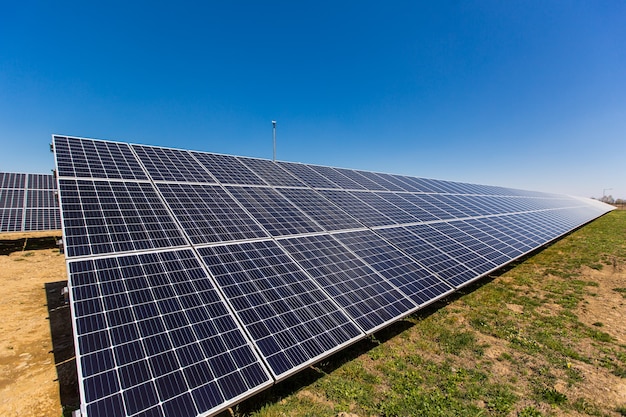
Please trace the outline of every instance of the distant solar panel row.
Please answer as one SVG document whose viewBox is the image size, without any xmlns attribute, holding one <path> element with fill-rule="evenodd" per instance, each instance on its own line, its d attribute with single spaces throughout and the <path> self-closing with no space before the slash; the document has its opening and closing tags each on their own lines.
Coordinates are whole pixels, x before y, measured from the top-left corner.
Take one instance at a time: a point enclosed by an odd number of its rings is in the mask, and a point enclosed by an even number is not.
<svg viewBox="0 0 626 417">
<path fill-rule="evenodd" d="M 83 413 L 88 416 L 203 416 L 216 413 L 434 301 L 605 213 L 611 208 L 598 202 L 556 195 L 378 173 L 60 136 L 54 136 L 79 372 Z"/>
<path fill-rule="evenodd" d="M 0 173 L 0 232 L 39 231 L 61 229 L 60 213 L 56 196 L 56 183 L 52 175 L 15 173 Z"/>
</svg>

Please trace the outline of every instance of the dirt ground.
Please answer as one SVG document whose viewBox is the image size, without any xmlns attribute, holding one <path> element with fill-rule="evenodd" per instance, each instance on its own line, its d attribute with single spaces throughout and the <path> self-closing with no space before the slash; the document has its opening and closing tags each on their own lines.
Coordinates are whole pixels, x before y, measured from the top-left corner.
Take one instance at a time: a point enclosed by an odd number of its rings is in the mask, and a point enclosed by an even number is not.
<svg viewBox="0 0 626 417">
<path fill-rule="evenodd" d="M 0 304 L 0 415 L 8 417 L 20 416 L 57 417 L 62 415 L 58 377 L 53 350 L 48 305 L 50 299 L 46 290 L 48 284 L 67 280 L 64 256 L 56 248 L 14 252 L 9 255 L 0 256 L 0 286 L 3 291 Z M 17 244 L 25 246 L 21 239 Z M 6 245 L 4 234 L 1 238 Z M 15 239 L 24 238 L 11 236 Z"/>
</svg>

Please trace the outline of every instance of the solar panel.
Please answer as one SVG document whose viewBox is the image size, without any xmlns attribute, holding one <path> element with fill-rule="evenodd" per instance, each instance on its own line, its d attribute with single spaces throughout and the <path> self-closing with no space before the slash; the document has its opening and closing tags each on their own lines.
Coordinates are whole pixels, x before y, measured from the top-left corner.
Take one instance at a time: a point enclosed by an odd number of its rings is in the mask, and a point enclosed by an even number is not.
<svg viewBox="0 0 626 417">
<path fill-rule="evenodd" d="M 365 332 L 370 333 L 396 319 L 404 316 L 414 309 L 415 305 L 386 280 L 331 236 L 325 235 L 316 235 L 280 240 L 279 243 L 299 264 L 350 316 Z"/>
<path fill-rule="evenodd" d="M 83 140 L 78 138 L 54 136 L 54 145 L 58 176 L 63 177 L 73 177 L 146 180 L 147 176 L 132 151 L 129 145 L 124 143 L 100 141 L 96 140 Z"/>
<path fill-rule="evenodd" d="M 263 180 L 236 158 L 223 155 L 195 152 L 191 154 L 204 165 L 204 166 L 220 183 L 227 184 L 265 185 Z"/>
<path fill-rule="evenodd" d="M 74 321 L 77 334 L 78 364 L 81 377 L 81 394 L 85 415 L 106 417 L 138 414 L 165 417 L 210 414 L 262 387 L 272 383 L 269 375 L 228 310 L 215 287 L 190 249 L 71 261 L 69 265 Z"/>
<path fill-rule="evenodd" d="M 419 264 L 386 241 L 381 236 L 370 230 L 358 231 L 333 235 L 377 272 L 384 277 L 417 305 L 421 307 L 433 302 L 452 291 L 452 287 L 444 281 L 432 274 Z"/>
<path fill-rule="evenodd" d="M 289 201 L 275 190 L 270 188 L 248 187 L 227 187 L 228 190 L 263 227 L 268 230 L 271 235 L 276 236 L 317 232 L 323 229 L 309 218 Z"/>
<path fill-rule="evenodd" d="M 348 213 L 335 205 L 314 190 L 308 189 L 300 189 L 280 188 L 276 190 L 285 197 L 309 217 L 327 231 L 350 229 L 360 228 L 364 226 Z"/>
<path fill-rule="evenodd" d="M 194 244 L 243 240 L 269 236 L 256 221 L 222 188 L 216 185 L 204 184 L 171 184 L 157 184 L 157 188 L 176 217 L 184 231 Z"/>
<path fill-rule="evenodd" d="M 52 175 L 46 174 L 0 173 L 0 232 L 41 231 L 61 229 L 60 213 L 56 193 L 56 183 Z"/>
<path fill-rule="evenodd" d="M 362 333 L 313 281 L 272 240 L 223 246 L 200 248 L 200 255 L 234 307 L 238 315 L 266 360 L 274 376 L 279 379 L 315 362 L 327 354 L 360 337 Z"/>
<path fill-rule="evenodd" d="M 339 350 L 607 212 L 612 208 L 597 202 L 565 196 L 380 173 L 61 136 L 53 136 L 69 276 L 70 298 L 78 362 L 82 414 L 88 416 L 208 416 L 223 410 Z M 52 210 L 56 200 L 45 189 L 29 194 L 7 186 L 0 189 L 3 207 L 1 224 L 16 222 L 38 224 L 24 210 Z M 1 175 L 2 185 L 46 183 L 48 179 Z"/>
<path fill-rule="evenodd" d="M 171 214 L 152 185 L 145 182 L 59 179 L 59 187 L 62 198 L 61 208 L 64 216 L 64 233 L 66 253 L 69 257 L 112 253 L 181 246 L 187 243 Z"/>
<path fill-rule="evenodd" d="M 151 178 L 155 181 L 173 181 L 186 182 L 215 183 L 215 181 L 206 169 L 188 152 L 147 146 L 133 145 L 132 149 L 137 155 L 148 172 Z"/>
<path fill-rule="evenodd" d="M 251 158 L 238 157 L 238 159 L 253 171 L 268 184 L 274 186 L 299 187 L 306 187 L 306 184 L 285 170 L 279 165 L 271 161 Z"/>
</svg>

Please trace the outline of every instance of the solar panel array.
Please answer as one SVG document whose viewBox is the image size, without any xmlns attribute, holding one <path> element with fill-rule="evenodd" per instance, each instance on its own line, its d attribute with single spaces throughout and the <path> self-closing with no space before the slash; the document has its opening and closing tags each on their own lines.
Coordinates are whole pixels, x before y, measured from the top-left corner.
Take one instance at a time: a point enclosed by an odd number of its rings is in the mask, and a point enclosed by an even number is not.
<svg viewBox="0 0 626 417">
<path fill-rule="evenodd" d="M 9 173 L 0 172 L 0 232 L 40 231 L 61 229 L 60 213 L 56 196 L 56 182 L 52 175 L 39 174 Z"/>
<path fill-rule="evenodd" d="M 134 416 L 204 416 L 214 414 L 444 296 L 607 212 L 611 207 L 598 202 L 565 196 L 395 175 L 53 135 L 57 168 L 82 402 L 81 412 L 89 417 Z"/>
</svg>

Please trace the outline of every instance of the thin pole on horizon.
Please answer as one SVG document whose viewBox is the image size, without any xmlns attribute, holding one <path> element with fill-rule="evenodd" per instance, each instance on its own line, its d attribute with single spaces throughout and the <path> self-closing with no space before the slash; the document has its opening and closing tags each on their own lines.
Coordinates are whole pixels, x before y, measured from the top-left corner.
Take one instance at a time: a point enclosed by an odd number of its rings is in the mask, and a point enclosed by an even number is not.
<svg viewBox="0 0 626 417">
<path fill-rule="evenodd" d="M 276 159 L 276 121 L 274 120 L 272 121 L 273 129 L 273 160 L 275 163 Z"/>
</svg>

